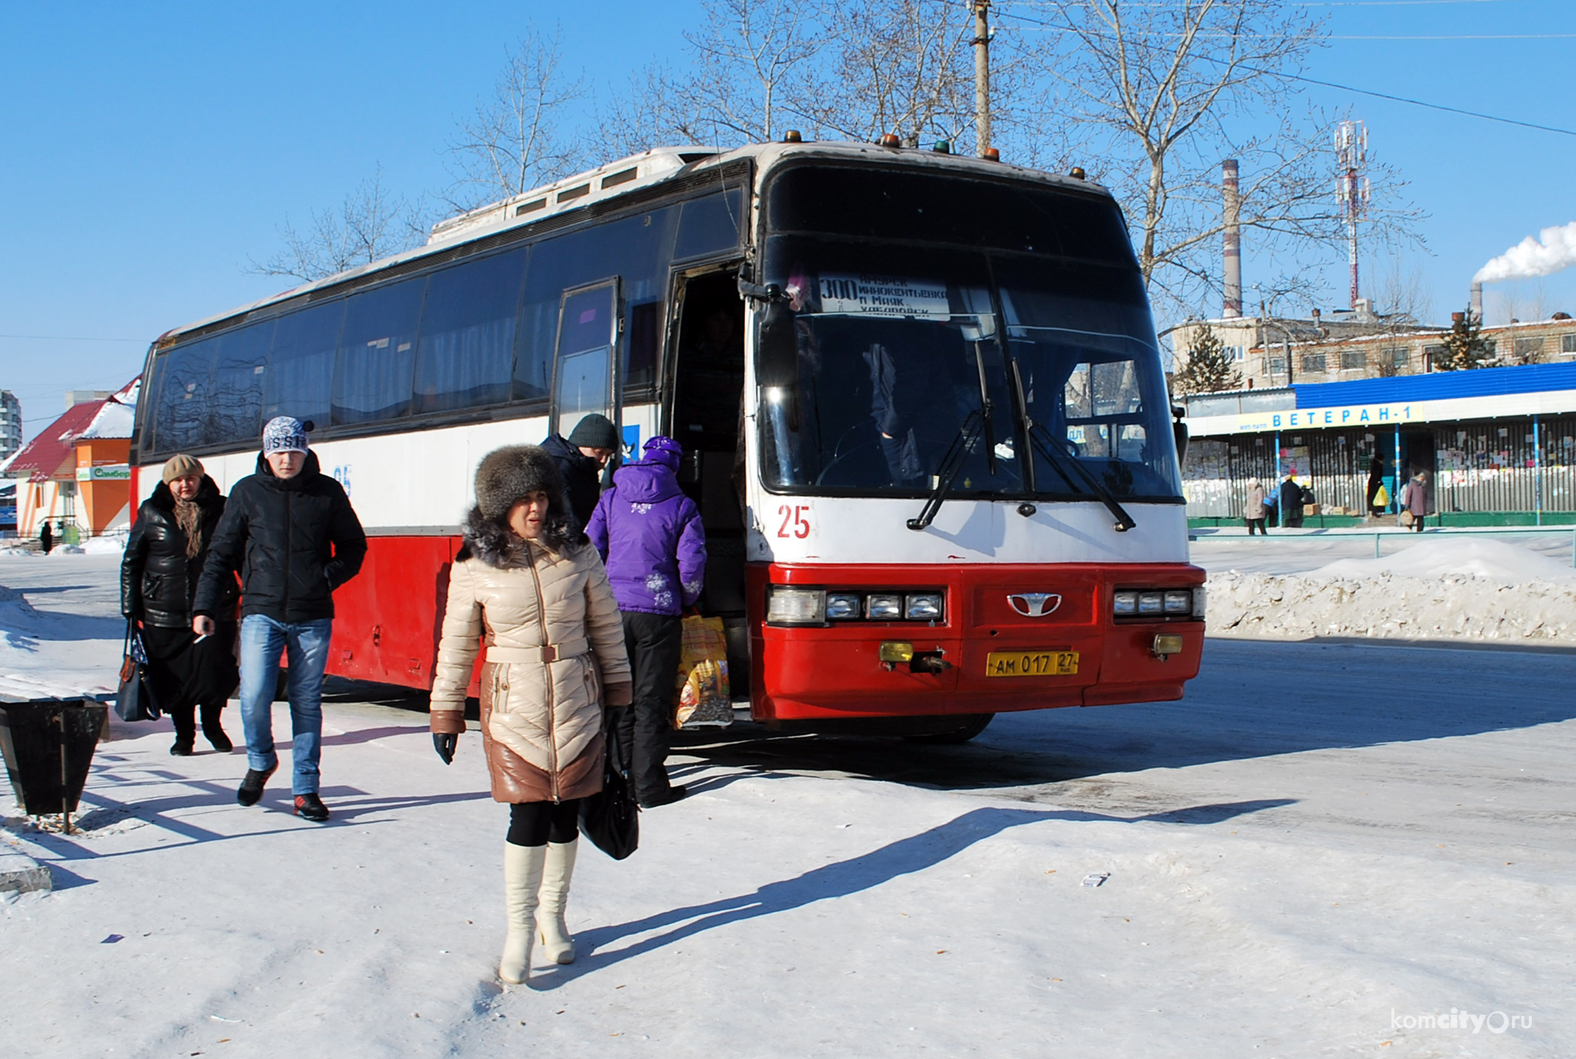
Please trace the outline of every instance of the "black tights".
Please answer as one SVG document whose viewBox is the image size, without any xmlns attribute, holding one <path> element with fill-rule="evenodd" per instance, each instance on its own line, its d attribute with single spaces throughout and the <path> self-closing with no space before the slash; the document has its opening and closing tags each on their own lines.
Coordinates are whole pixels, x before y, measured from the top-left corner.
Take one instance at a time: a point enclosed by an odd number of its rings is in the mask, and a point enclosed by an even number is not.
<svg viewBox="0 0 1576 1059">
<path fill-rule="evenodd" d="M 579 799 L 570 799 L 559 803 L 543 802 L 511 803 L 510 824 L 506 840 L 511 844 L 528 847 L 542 846 L 550 842 L 562 844 L 573 841 L 578 833 Z"/>
</svg>

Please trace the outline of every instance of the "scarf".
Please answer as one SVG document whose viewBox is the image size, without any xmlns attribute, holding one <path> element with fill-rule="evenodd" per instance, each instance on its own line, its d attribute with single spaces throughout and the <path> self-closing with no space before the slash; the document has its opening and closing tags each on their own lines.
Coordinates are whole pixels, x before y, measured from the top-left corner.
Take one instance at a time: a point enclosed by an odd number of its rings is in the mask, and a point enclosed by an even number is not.
<svg viewBox="0 0 1576 1059">
<path fill-rule="evenodd" d="M 175 515 L 177 524 L 186 537 L 186 555 L 189 560 L 199 556 L 203 549 L 203 542 L 201 538 L 202 509 L 195 501 L 184 501 L 177 499 L 175 503 Z"/>
</svg>

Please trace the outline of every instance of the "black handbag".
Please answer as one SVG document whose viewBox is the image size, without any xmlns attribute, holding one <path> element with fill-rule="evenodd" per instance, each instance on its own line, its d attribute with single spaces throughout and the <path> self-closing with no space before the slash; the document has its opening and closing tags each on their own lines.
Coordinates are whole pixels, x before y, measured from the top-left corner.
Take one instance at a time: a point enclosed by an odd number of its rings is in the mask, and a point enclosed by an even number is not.
<svg viewBox="0 0 1576 1059">
<path fill-rule="evenodd" d="M 606 733 L 602 791 L 581 800 L 579 815 L 580 830 L 596 846 L 615 860 L 624 860 L 638 848 L 639 838 L 638 808 L 629 777 L 620 766 L 620 756 L 616 726 L 609 725 Z"/>
<path fill-rule="evenodd" d="M 133 631 L 134 622 L 128 621 L 119 686 L 115 700 L 115 714 L 123 721 L 158 720 L 163 714 L 152 691 L 147 674 L 147 656 L 139 634 Z"/>
</svg>

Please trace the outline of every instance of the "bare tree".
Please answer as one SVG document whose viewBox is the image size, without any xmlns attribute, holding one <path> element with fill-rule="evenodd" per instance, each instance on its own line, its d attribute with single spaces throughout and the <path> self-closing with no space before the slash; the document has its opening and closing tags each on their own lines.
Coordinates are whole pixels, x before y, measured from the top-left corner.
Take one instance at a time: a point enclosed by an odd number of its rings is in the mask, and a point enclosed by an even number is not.
<svg viewBox="0 0 1576 1059">
<path fill-rule="evenodd" d="M 1418 265 L 1405 263 L 1399 254 L 1390 255 L 1386 270 L 1379 278 L 1374 299 L 1377 312 L 1383 317 L 1393 319 L 1395 328 L 1403 328 L 1426 323 L 1433 315 L 1432 300 L 1429 294 L 1426 278 Z"/>
<path fill-rule="evenodd" d="M 944 0 L 829 0 L 824 21 L 832 56 L 801 105 L 820 130 L 842 138 L 869 141 L 884 133 L 895 133 L 905 144 L 916 145 L 923 139 L 946 139 L 955 143 L 971 135 L 974 115 L 973 66 L 969 45 L 972 37 L 972 17 L 967 6 Z"/>
<path fill-rule="evenodd" d="M 1080 151 L 1092 176 L 1111 187 L 1126 209 L 1134 233 L 1139 264 L 1152 296 L 1169 301 L 1173 310 L 1198 302 L 1206 291 L 1219 291 L 1217 241 L 1223 233 L 1219 170 L 1222 158 L 1239 158 L 1242 174 L 1240 224 L 1262 258 L 1301 257 L 1310 246 L 1323 253 L 1338 245 L 1342 232 L 1330 176 L 1333 171 L 1325 123 L 1290 115 L 1294 95 L 1289 78 L 1323 37 L 1322 25 L 1300 5 L 1276 0 L 1179 0 L 1173 3 L 1122 4 L 1117 0 L 1051 0 L 1045 26 L 1058 32 L 1042 35 L 1038 61 L 1054 81 L 1057 109 L 1070 123 L 1067 151 Z M 1279 114 L 1279 124 L 1257 135 L 1237 135 L 1238 123 Z M 1375 167 L 1374 182 L 1382 191 L 1390 174 Z M 1381 208 L 1384 221 L 1400 219 Z"/>
<path fill-rule="evenodd" d="M 533 28 L 511 49 L 506 50 L 506 62 L 491 98 L 479 101 L 472 116 L 459 122 L 457 133 L 449 144 L 455 182 L 447 196 L 452 207 L 464 210 L 518 194 L 573 172 L 581 161 L 572 139 L 561 138 L 558 125 L 568 108 L 587 94 L 583 78 L 567 76 L 562 69 L 559 34 L 548 37 Z"/>
<path fill-rule="evenodd" d="M 825 7 L 816 0 L 800 4 L 769 3 L 762 0 L 706 0 L 703 28 L 685 35 L 694 57 L 694 74 L 662 83 L 668 121 L 689 141 L 724 144 L 775 139 L 785 119 L 785 106 L 791 120 L 803 114 L 792 102 L 803 98 L 808 84 L 808 68 L 824 45 L 820 24 Z"/>
<path fill-rule="evenodd" d="M 338 208 L 312 212 L 310 226 L 300 231 L 287 220 L 279 230 L 284 248 L 264 262 L 251 261 L 245 271 L 265 275 L 286 276 L 312 282 L 411 248 L 425 241 L 427 227 L 423 205 L 392 193 L 384 186 L 380 165 L 372 177 L 362 181 L 354 191 L 348 194 Z"/>
</svg>

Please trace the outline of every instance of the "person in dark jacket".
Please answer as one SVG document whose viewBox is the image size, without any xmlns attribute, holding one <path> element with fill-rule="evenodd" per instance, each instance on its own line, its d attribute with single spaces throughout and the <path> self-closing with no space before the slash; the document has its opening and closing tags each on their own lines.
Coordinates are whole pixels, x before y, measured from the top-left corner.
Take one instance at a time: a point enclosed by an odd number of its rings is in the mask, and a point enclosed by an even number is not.
<svg viewBox="0 0 1576 1059">
<path fill-rule="evenodd" d="M 1283 527 L 1300 528 L 1303 523 L 1303 488 L 1290 473 L 1279 485 L 1279 501 L 1280 523 Z"/>
<path fill-rule="evenodd" d="M 1376 518 L 1383 514 L 1386 504 L 1376 504 L 1376 498 L 1384 483 L 1384 465 L 1381 459 L 1375 455 L 1370 462 L 1366 487 L 1366 503 L 1369 516 Z"/>
<path fill-rule="evenodd" d="M 619 452 L 620 444 L 616 428 L 606 416 L 594 413 L 585 416 L 578 422 L 567 439 L 557 434 L 550 435 L 540 446 L 554 459 L 564 484 L 564 500 L 574 519 L 573 529 L 579 533 L 588 524 L 601 492 L 601 475 L 609 460 Z"/>
<path fill-rule="evenodd" d="M 229 752 L 233 744 L 222 728 L 221 713 L 239 678 L 234 659 L 238 593 L 234 576 L 224 583 L 216 605 L 215 633 L 199 641 L 192 629 L 192 604 L 211 540 L 225 506 L 225 499 L 197 459 L 180 453 L 165 462 L 160 483 L 139 509 L 126 544 L 121 570 L 121 612 L 128 620 L 139 624 L 153 694 L 161 709 L 172 718 L 177 737 L 169 753 L 183 757 L 193 753 L 196 733 L 195 712 L 200 705 L 203 734 L 216 751 Z"/>
<path fill-rule="evenodd" d="M 633 705 L 619 715 L 620 745 L 629 748 L 631 774 L 638 803 L 647 808 L 679 800 L 686 790 L 671 784 L 664 765 L 671 731 L 670 711 L 682 647 L 681 613 L 695 604 L 702 592 L 707 555 L 703 525 L 694 502 L 681 491 L 675 476 L 683 451 L 677 442 L 658 434 L 644 444 L 645 461 L 622 468 L 614 474 L 614 485 L 600 498 L 586 531 L 606 565 L 608 578 L 622 615 L 633 680 Z"/>
<path fill-rule="evenodd" d="M 54 538 L 52 529 L 50 524 L 46 519 L 40 531 L 40 541 L 41 549 L 44 555 L 49 555 L 53 549 L 54 543 Z"/>
<path fill-rule="evenodd" d="M 240 805 L 255 805 L 278 763 L 272 733 L 272 704 L 281 654 L 289 651 L 288 696 L 292 718 L 294 811 L 309 820 L 326 820 L 329 812 L 318 795 L 321 736 L 321 687 L 327 660 L 334 608 L 332 592 L 358 573 L 367 550 L 365 534 L 340 483 L 320 472 L 316 455 L 309 451 L 303 423 L 282 415 L 266 424 L 256 473 L 236 482 L 214 535 L 195 599 L 193 629 L 200 635 L 212 634 L 226 580 L 242 572 L 240 707 L 248 751 L 248 770 L 237 795 Z"/>
</svg>

